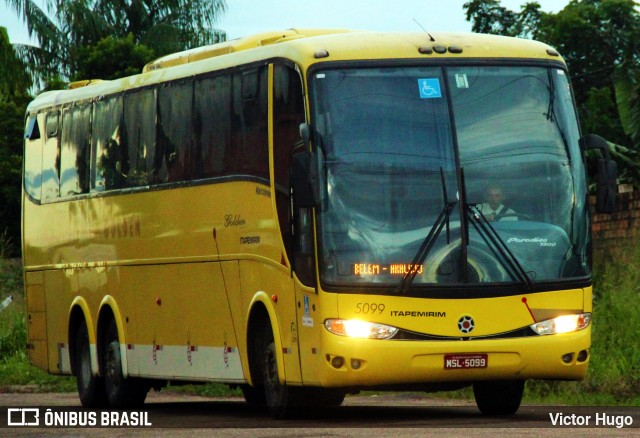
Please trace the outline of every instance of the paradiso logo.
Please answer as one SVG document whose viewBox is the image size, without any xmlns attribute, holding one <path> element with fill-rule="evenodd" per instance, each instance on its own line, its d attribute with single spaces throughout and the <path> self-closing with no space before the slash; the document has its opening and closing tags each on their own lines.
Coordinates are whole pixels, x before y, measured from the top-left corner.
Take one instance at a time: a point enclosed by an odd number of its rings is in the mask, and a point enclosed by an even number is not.
<svg viewBox="0 0 640 438">
<path fill-rule="evenodd" d="M 508 239 L 507 243 L 514 243 L 518 244 L 522 243 L 531 244 L 538 244 L 542 247 L 554 247 L 558 244 L 555 242 L 549 242 L 547 238 L 538 237 L 528 238 L 520 238 L 512 237 Z"/>
<path fill-rule="evenodd" d="M 458 327 L 461 332 L 465 334 L 467 334 L 471 332 L 474 328 L 474 322 L 473 318 L 467 315 L 465 315 L 460 318 L 458 322 Z"/>
</svg>

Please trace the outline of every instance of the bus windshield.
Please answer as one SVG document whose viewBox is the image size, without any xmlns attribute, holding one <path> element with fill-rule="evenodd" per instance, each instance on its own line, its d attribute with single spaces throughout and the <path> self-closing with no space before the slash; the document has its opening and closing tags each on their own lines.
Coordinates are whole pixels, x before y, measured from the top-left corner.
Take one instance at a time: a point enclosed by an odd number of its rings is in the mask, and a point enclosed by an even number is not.
<svg viewBox="0 0 640 438">
<path fill-rule="evenodd" d="M 513 270 L 514 262 L 525 272 L 527 283 L 539 284 L 588 278 L 588 230 L 585 175 L 578 143 L 579 131 L 566 71 L 554 66 L 462 66 L 443 67 L 350 68 L 315 71 L 311 82 L 312 112 L 319 166 L 321 201 L 318 217 L 321 281 L 334 288 L 361 286 L 396 287 L 408 274 L 414 275 L 411 287 L 510 284 L 524 282 Z M 423 261 L 416 257 L 431 231 L 432 239 Z M 432 230 L 442 212 L 453 203 L 438 233 Z"/>
</svg>

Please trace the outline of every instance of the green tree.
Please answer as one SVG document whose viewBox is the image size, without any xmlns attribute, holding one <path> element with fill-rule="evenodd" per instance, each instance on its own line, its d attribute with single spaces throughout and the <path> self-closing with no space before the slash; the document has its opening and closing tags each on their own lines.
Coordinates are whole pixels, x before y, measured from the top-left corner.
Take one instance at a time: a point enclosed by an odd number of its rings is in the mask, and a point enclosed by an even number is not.
<svg viewBox="0 0 640 438">
<path fill-rule="evenodd" d="M 523 5 L 521 10 L 518 14 L 500 5 L 500 0 L 473 0 L 464 4 L 463 7 L 466 11 L 466 20 L 472 22 L 472 31 L 478 33 L 483 33 L 519 37 L 531 37 L 536 38 L 536 32 L 539 26 L 543 13 L 538 2 L 530 2 Z"/>
<path fill-rule="evenodd" d="M 83 48 L 94 46 L 107 37 L 126 38 L 131 34 L 135 44 L 143 44 L 160 56 L 176 51 L 225 40 L 226 34 L 212 27 L 227 6 L 224 0 L 44 0 L 44 9 L 38 6 L 39 2 L 31 0 L 5 0 L 6 4 L 24 19 L 30 36 L 36 37 L 37 46 L 23 45 L 16 47 L 19 56 L 29 67 L 32 78 L 44 81 L 53 76 L 74 77 L 79 66 Z"/>
<path fill-rule="evenodd" d="M 10 248 L 19 252 L 20 236 L 21 184 L 22 152 L 22 132 L 25 112 L 28 101 L 27 89 L 30 85 L 30 81 L 23 64 L 16 56 L 11 45 L 5 28 L 0 28 L 0 84 L 0 150 L 0 239 L 9 238 L 13 244 Z"/>
<path fill-rule="evenodd" d="M 5 97 L 17 94 L 25 93 L 30 83 L 29 77 L 26 72 L 25 65 L 17 59 L 15 51 L 10 43 L 8 34 L 6 28 L 0 26 L 0 64 L 3 68 L 0 68 L 0 97 Z"/>
<path fill-rule="evenodd" d="M 143 66 L 155 58 L 154 51 L 145 45 L 135 43 L 131 34 L 123 38 L 112 36 L 104 38 L 93 46 L 80 47 L 76 71 L 72 80 L 93 79 L 97 78 L 107 80 L 115 79 L 140 73 Z"/>
</svg>

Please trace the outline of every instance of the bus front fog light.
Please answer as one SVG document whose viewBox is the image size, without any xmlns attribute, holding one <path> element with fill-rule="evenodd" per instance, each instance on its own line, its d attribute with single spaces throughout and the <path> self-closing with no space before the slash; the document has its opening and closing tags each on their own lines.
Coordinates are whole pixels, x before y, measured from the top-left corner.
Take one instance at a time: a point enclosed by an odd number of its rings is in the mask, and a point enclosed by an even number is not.
<svg viewBox="0 0 640 438">
<path fill-rule="evenodd" d="M 351 359 L 351 368 L 355 370 L 361 369 L 362 363 L 359 359 Z"/>
<path fill-rule="evenodd" d="M 331 360 L 331 362 L 332 366 L 337 369 L 341 368 L 344 364 L 345 361 L 343 357 L 337 356 Z"/>
<path fill-rule="evenodd" d="M 568 353 L 562 356 L 562 361 L 567 364 L 571 363 L 573 360 L 574 354 L 572 353 Z"/>
<path fill-rule="evenodd" d="M 588 350 L 582 350 L 578 353 L 577 360 L 579 362 L 585 362 L 588 358 L 589 354 Z"/>
</svg>

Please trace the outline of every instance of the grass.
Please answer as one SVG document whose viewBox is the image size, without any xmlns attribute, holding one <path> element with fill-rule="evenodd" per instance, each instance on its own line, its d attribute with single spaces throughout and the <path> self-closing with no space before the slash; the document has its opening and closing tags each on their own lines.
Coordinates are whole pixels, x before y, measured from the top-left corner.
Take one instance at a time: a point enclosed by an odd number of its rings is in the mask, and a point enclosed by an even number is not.
<svg viewBox="0 0 640 438">
<path fill-rule="evenodd" d="M 27 342 L 27 328 L 21 268 L 18 262 L 0 258 L 0 302 L 9 296 L 13 296 L 13 301 L 7 308 L 0 312 L 0 392 L 9 391 L 52 392 L 67 392 L 76 390 L 75 380 L 68 377 L 53 376 L 40 369 L 29 364 L 26 346 Z"/>
<path fill-rule="evenodd" d="M 618 263 L 596 263 L 594 275 L 594 317 L 590 366 L 587 378 L 582 382 L 529 381 L 525 393 L 525 402 L 533 403 L 611 406 L 615 405 L 640 406 L 640 351 L 637 347 L 637 329 L 640 325 L 640 267 L 624 261 L 640 260 L 640 249 L 634 249 L 620 257 Z M 40 392 L 59 391 L 72 392 L 76 390 L 74 378 L 53 376 L 29 364 L 25 346 L 27 341 L 25 310 L 20 264 L 0 258 L 0 301 L 12 294 L 15 301 L 6 309 L 0 312 L 0 391 L 16 390 L 17 386 Z M 171 386 L 167 390 L 213 397 L 240 396 L 240 390 L 231 390 L 225 385 L 208 384 L 200 385 Z M 457 398 L 473 398 L 471 391 L 467 389 L 442 396 Z"/>
</svg>

